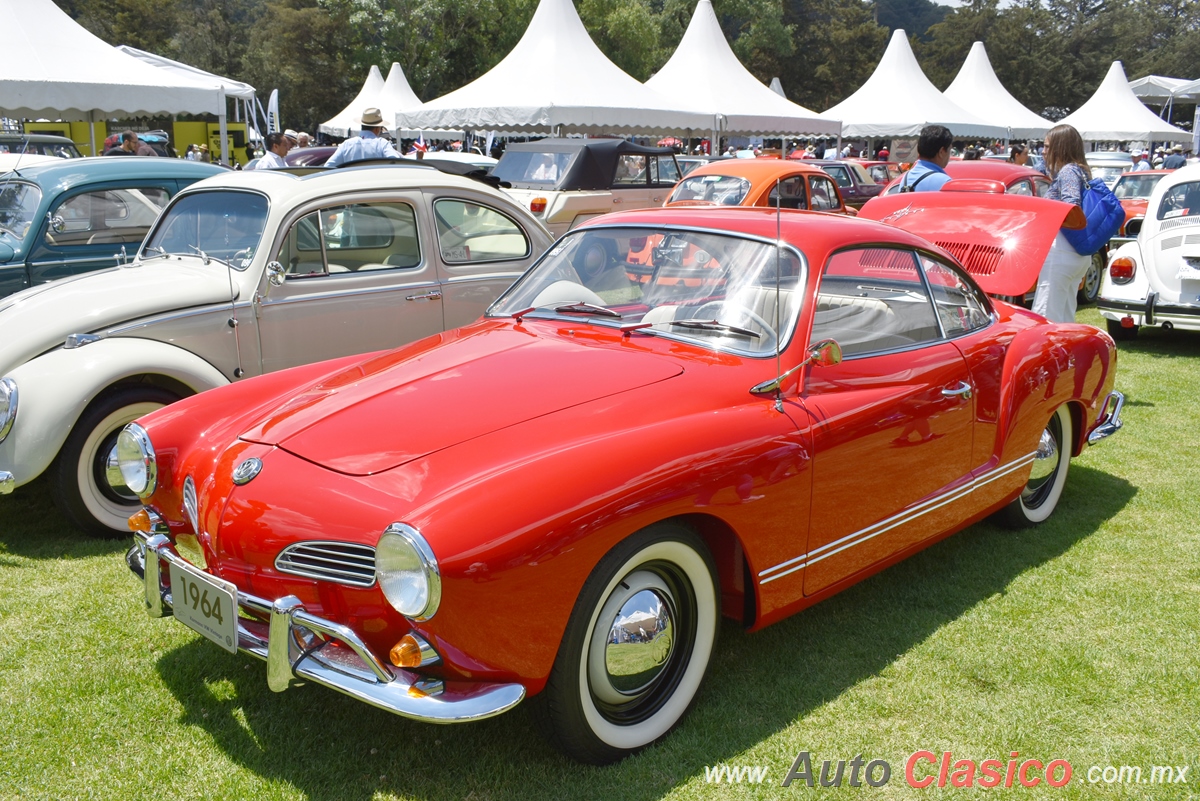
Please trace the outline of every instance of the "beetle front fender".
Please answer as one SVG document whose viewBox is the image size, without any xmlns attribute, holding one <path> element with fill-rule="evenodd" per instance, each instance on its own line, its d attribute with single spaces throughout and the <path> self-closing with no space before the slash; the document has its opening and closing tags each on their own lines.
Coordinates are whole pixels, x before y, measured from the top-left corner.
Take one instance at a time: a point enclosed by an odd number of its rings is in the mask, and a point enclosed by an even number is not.
<svg viewBox="0 0 1200 801">
<path fill-rule="evenodd" d="M 115 337 L 105 339 L 74 349 L 60 348 L 37 357 L 7 373 L 17 384 L 20 396 L 17 418 L 9 435 L 0 446 L 0 469 L 13 473 L 16 487 L 28 483 L 43 473 L 55 458 L 76 422 L 90 403 L 110 386 L 141 376 L 160 376 L 175 380 L 197 393 L 230 382 L 212 365 L 187 350 L 168 344 L 146 339 Z"/>
</svg>

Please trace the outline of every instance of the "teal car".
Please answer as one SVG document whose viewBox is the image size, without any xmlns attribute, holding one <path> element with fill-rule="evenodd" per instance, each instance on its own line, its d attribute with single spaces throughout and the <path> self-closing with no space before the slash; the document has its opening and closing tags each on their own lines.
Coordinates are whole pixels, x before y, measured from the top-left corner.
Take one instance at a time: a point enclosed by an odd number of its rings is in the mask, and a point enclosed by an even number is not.
<svg viewBox="0 0 1200 801">
<path fill-rule="evenodd" d="M 131 258 L 166 202 L 184 187 L 225 170 L 221 166 L 164 158 L 128 157 L 41 160 L 0 175 L 0 297 L 52 280 L 119 265 Z"/>
</svg>

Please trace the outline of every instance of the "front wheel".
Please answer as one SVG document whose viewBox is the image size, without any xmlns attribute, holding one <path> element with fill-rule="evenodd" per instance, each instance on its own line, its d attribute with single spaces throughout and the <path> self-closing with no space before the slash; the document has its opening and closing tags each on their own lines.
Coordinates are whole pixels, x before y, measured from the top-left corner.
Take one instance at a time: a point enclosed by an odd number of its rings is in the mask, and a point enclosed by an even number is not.
<svg viewBox="0 0 1200 801">
<path fill-rule="evenodd" d="M 128 518 L 140 508 L 140 499 L 123 484 L 112 460 L 118 435 L 124 426 L 140 417 L 177 400 L 177 396 L 162 388 L 149 385 L 136 385 L 116 389 L 100 396 L 86 409 L 72 430 L 58 456 L 54 471 L 56 502 L 65 515 L 83 531 L 93 536 L 112 537 L 129 534 Z"/>
<path fill-rule="evenodd" d="M 1011 527 L 1020 528 L 1036 525 L 1049 518 L 1060 500 L 1068 472 L 1073 440 L 1073 424 L 1069 409 L 1064 405 L 1058 408 L 1048 422 L 1040 438 L 1027 484 L 1018 497 L 1001 511 L 1002 520 Z"/>
<path fill-rule="evenodd" d="M 707 669 L 717 636 L 719 592 L 712 558 L 700 537 L 679 524 L 665 523 L 649 527 L 621 543 L 600 561 L 583 587 L 570 618 L 545 690 L 531 700 L 531 714 L 549 740 L 568 755 L 586 763 L 607 764 L 640 750 L 669 732 L 691 707 Z"/>
</svg>

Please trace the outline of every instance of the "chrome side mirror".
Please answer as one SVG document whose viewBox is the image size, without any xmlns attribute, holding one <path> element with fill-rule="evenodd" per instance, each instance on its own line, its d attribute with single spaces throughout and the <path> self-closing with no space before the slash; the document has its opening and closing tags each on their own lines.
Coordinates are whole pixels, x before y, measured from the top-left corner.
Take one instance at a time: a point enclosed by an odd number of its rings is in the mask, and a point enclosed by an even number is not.
<svg viewBox="0 0 1200 801">
<path fill-rule="evenodd" d="M 269 283 L 273 286 L 279 287 L 283 285 L 285 281 L 285 268 L 279 261 L 271 261 L 266 266 Z"/>
<path fill-rule="evenodd" d="M 62 216 L 54 215 L 54 212 L 47 212 L 47 218 L 49 225 L 51 231 L 55 233 L 62 233 L 66 227 L 65 222 Z"/>
<path fill-rule="evenodd" d="M 816 342 L 809 347 L 807 363 L 825 367 L 831 366 L 841 363 L 843 359 L 843 354 L 840 346 L 834 339 L 827 339 Z"/>
</svg>

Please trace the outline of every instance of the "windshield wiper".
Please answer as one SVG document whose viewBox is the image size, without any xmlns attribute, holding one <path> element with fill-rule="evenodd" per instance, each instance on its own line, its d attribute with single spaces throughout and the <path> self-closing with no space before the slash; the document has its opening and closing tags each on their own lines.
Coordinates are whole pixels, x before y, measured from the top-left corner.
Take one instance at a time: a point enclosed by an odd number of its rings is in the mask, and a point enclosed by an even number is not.
<svg viewBox="0 0 1200 801">
<path fill-rule="evenodd" d="M 172 255 L 166 251 L 162 248 L 157 246 L 150 246 L 143 248 L 143 255 L 152 251 L 157 251 L 157 257 L 166 257 Z"/>
<path fill-rule="evenodd" d="M 725 331 L 753 338 L 761 338 L 760 334 L 748 329 L 712 320 L 692 319 L 665 321 L 668 325 L 694 329 Z"/>
<path fill-rule="evenodd" d="M 196 246 L 189 244 L 188 247 L 194 251 L 198 255 L 202 258 L 204 264 L 207 264 L 211 261 L 215 261 L 222 264 L 228 268 L 233 268 L 232 264 L 225 260 L 217 257 L 211 256 Z"/>
<path fill-rule="evenodd" d="M 608 308 L 585 302 L 579 301 L 558 306 L 554 309 L 556 313 L 575 313 L 620 318 L 621 314 Z"/>
</svg>

